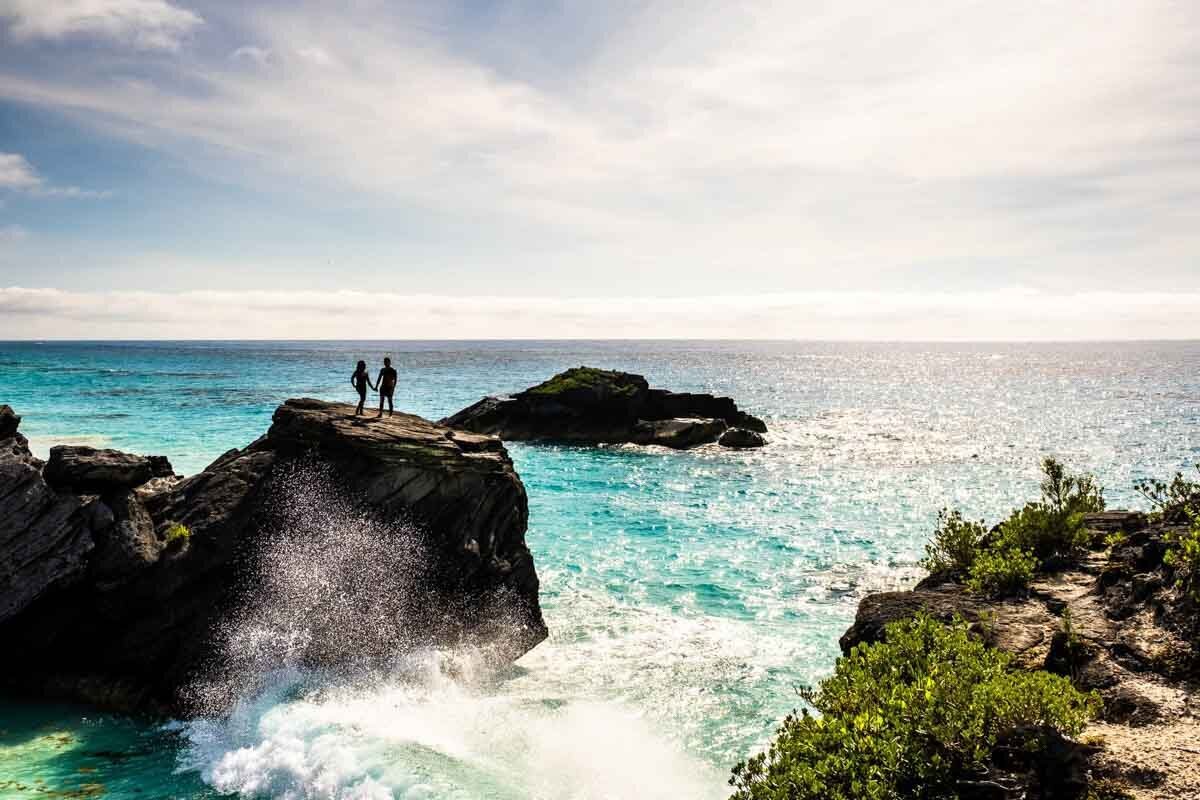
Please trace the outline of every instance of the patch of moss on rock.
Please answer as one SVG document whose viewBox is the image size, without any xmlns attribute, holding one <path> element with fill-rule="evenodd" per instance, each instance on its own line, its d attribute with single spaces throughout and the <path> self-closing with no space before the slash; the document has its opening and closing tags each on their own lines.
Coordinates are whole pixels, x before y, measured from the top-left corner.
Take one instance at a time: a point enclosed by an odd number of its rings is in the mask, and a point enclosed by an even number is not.
<svg viewBox="0 0 1200 800">
<path fill-rule="evenodd" d="M 168 547 L 181 547 L 190 541 L 191 531 L 187 526 L 180 523 L 172 523 L 167 528 L 164 537 L 164 541 Z"/>
<path fill-rule="evenodd" d="M 644 380 L 634 380 L 638 377 L 620 372 L 582 366 L 564 371 L 537 385 L 526 390 L 524 394 L 548 396 L 563 394 L 568 392 L 585 391 L 614 397 L 629 398 L 635 397 L 641 391 L 645 391 L 647 386 Z"/>
</svg>

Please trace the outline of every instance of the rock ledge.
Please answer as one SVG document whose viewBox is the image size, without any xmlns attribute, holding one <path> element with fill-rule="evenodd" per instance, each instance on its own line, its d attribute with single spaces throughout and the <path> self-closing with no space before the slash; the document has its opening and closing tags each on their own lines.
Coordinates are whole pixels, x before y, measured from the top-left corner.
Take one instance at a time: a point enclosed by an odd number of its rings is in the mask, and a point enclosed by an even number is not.
<svg viewBox="0 0 1200 800">
<path fill-rule="evenodd" d="M 300 398 L 277 408 L 269 432 L 246 448 L 227 452 L 201 473 L 182 479 L 172 477 L 164 459 L 82 448 L 55 448 L 49 466 L 32 457 L 11 408 L 0 407 L 0 639 L 6 651 L 22 656 L 0 662 L 0 680 L 19 691 L 63 694 L 111 708 L 189 713 L 179 692 L 212 657 L 212 640 L 221 624 L 253 588 L 258 553 L 279 527 L 281 493 L 299 465 L 319 464 L 368 516 L 419 531 L 422 619 L 400 622 L 413 646 L 479 644 L 503 662 L 519 657 L 547 636 L 538 601 L 538 579 L 524 537 L 528 516 L 526 492 L 500 440 L 447 428 L 405 413 L 381 419 L 354 416 L 352 406 Z M 384 575 L 371 591 L 386 594 L 393 578 L 407 592 L 406 575 Z"/>
</svg>

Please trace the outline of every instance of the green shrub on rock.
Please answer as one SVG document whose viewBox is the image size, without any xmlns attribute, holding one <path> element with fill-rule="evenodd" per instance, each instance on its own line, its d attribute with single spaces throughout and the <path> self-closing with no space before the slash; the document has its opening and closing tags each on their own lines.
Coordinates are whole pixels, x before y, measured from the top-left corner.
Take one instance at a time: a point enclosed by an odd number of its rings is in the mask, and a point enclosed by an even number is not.
<svg viewBox="0 0 1200 800">
<path fill-rule="evenodd" d="M 983 520 L 975 521 L 965 519 L 958 509 L 943 508 L 938 515 L 938 521 L 932 541 L 926 545 L 926 556 L 920 564 L 931 573 L 951 573 L 963 575 L 969 572 L 979 552 L 980 544 L 987 532 Z"/>
<path fill-rule="evenodd" d="M 960 621 L 948 627 L 924 615 L 888 625 L 885 642 L 857 645 L 847 657 L 838 660 L 834 674 L 802 695 L 820 715 L 804 711 L 786 717 L 768 751 L 736 766 L 729 783 L 734 787 L 733 800 L 881 800 L 904 797 L 919 800 L 953 797 L 957 780 L 978 776 L 999 743 L 1037 750 L 1040 737 L 1051 731 L 1075 737 L 1099 708 L 1097 696 L 1078 692 L 1067 679 L 1044 672 L 1010 671 L 1008 655 L 985 647 Z"/>
<path fill-rule="evenodd" d="M 1057 460 L 1047 457 L 1042 463 L 1041 498 L 1016 510 L 993 531 L 987 531 L 984 522 L 966 520 L 958 510 L 944 509 L 938 515 L 938 524 L 921 565 L 932 573 L 947 575 L 964 581 L 971 592 L 988 596 L 1003 596 L 1024 591 L 1039 568 L 1052 568 L 1053 560 L 1074 557 L 1082 550 L 1095 544 L 1084 524 L 1085 514 L 1104 510 L 1103 490 L 1092 475 L 1072 474 Z"/>
<path fill-rule="evenodd" d="M 1165 536 L 1168 546 L 1163 561 L 1174 570 L 1176 584 L 1200 600 L 1200 514 L 1192 515 L 1190 528 L 1184 531 L 1169 531 Z"/>
<path fill-rule="evenodd" d="M 1041 483 L 1042 501 L 1051 508 L 1054 513 L 1067 517 L 1077 514 L 1089 513 L 1103 511 L 1105 507 L 1102 488 L 1091 474 L 1074 475 L 1068 472 L 1064 466 L 1051 456 L 1043 459 L 1042 468 L 1045 477 Z"/>
<path fill-rule="evenodd" d="M 1153 515 L 1171 522 L 1182 521 L 1200 513 L 1200 482 L 1186 479 L 1181 472 L 1176 472 L 1170 483 L 1154 479 L 1137 480 L 1134 485 L 1135 490 L 1151 503 L 1154 509 Z M 1196 473 L 1200 475 L 1200 463 L 1195 465 Z"/>
<path fill-rule="evenodd" d="M 1077 475 L 1069 473 L 1063 465 L 1053 458 L 1046 458 L 1042 465 L 1044 477 L 1041 486 L 1041 500 L 1029 503 L 1012 513 L 1001 525 L 996 545 L 1001 548 L 1030 552 L 1042 562 L 1056 556 L 1069 557 L 1092 544 L 1083 522 L 1085 514 L 1105 510 L 1103 491 L 1093 476 L 1085 474 Z"/>
<path fill-rule="evenodd" d="M 1007 546 L 990 547 L 979 553 L 970 570 L 966 584 L 969 591 L 976 594 L 992 597 L 1001 597 L 1022 593 L 1029 585 L 1039 562 L 1029 551 Z"/>
</svg>

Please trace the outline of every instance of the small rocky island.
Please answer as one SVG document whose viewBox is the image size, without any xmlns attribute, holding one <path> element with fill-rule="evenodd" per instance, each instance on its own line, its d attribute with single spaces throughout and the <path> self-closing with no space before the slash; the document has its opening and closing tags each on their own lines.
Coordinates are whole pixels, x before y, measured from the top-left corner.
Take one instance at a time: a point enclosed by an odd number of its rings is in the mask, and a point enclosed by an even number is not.
<svg viewBox="0 0 1200 800">
<path fill-rule="evenodd" d="M 740 410 L 731 398 L 650 388 L 646 379 L 639 375 L 582 366 L 568 370 L 512 396 L 488 397 L 440 421 L 440 425 L 515 441 L 541 440 L 594 444 L 642 444 L 684 449 L 715 442 L 729 448 L 750 448 L 764 446 L 765 422 Z"/>
<path fill-rule="evenodd" d="M 7 656 L 0 660 L 0 683 L 21 692 L 72 697 L 116 709 L 189 713 L 179 694 L 211 655 L 215 629 L 254 587 L 258 546 L 278 528 L 280 492 L 296 479 L 295 465 L 318 463 L 367 517 L 421 531 L 423 541 L 411 545 L 422 555 L 421 619 L 402 620 L 406 640 L 416 644 L 481 643 L 505 662 L 519 657 L 547 636 L 538 601 L 538 578 L 524 538 L 528 517 L 526 492 L 500 439 L 447 428 L 405 413 L 386 418 L 356 417 L 352 406 L 299 398 L 280 405 L 266 434 L 243 449 L 227 452 L 201 473 L 180 479 L 165 459 L 82 447 L 54 447 L 47 464 L 34 457 L 19 430 L 20 416 L 0 405 L 0 641 Z M 411 591 L 411 575 L 382 575 L 369 596 L 386 595 L 393 579 L 399 590 Z"/>
</svg>

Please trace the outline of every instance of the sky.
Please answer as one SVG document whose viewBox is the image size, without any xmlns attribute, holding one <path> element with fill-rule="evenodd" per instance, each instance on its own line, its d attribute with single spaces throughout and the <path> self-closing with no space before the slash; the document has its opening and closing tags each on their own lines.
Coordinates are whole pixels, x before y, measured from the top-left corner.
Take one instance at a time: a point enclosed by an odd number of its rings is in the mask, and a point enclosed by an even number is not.
<svg viewBox="0 0 1200 800">
<path fill-rule="evenodd" d="M 1085 339 L 1200 338 L 1200 4 L 1181 0 L 1027 2 L 816 0 L 778 2 L 399 1 L 0 0 L 0 338 L 520 338 Z"/>
</svg>

